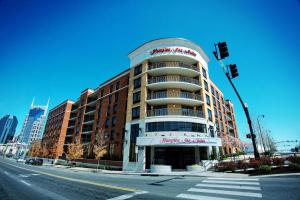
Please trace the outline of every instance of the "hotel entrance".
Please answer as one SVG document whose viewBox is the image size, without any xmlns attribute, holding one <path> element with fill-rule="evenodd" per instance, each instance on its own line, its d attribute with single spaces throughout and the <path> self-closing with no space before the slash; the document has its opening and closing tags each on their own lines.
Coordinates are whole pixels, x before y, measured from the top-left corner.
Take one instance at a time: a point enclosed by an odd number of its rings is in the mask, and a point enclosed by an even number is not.
<svg viewBox="0 0 300 200">
<path fill-rule="evenodd" d="M 149 169 L 151 164 L 154 165 L 168 165 L 172 166 L 172 170 L 182 169 L 186 169 L 187 164 L 188 165 L 192 165 L 196 163 L 196 160 L 195 147 L 152 147 L 153 148 L 152 153 L 155 155 L 151 155 L 151 147 L 148 146 L 146 148 L 146 169 Z"/>
</svg>

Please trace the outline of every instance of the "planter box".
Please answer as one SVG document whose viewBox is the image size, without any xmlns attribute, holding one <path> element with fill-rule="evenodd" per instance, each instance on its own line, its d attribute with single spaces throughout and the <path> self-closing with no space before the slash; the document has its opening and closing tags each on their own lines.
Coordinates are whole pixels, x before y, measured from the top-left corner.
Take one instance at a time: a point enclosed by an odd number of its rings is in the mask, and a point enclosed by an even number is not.
<svg viewBox="0 0 300 200">
<path fill-rule="evenodd" d="M 150 171 L 154 173 L 169 173 L 173 170 L 172 169 L 170 165 L 151 165 L 150 167 Z"/>
</svg>

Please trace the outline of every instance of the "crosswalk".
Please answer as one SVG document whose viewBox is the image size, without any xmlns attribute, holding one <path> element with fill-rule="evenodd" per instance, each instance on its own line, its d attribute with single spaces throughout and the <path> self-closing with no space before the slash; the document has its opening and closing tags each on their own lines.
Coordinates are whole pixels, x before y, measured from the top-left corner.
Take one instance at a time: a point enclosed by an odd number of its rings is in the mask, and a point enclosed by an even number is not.
<svg viewBox="0 0 300 200">
<path fill-rule="evenodd" d="M 255 178 L 233 178 L 213 177 L 209 177 L 193 187 L 188 189 L 187 191 L 176 196 L 178 198 L 184 199 L 201 200 L 234 200 L 247 198 L 260 199 L 262 198 L 261 188 L 260 186 L 259 179 Z"/>
</svg>

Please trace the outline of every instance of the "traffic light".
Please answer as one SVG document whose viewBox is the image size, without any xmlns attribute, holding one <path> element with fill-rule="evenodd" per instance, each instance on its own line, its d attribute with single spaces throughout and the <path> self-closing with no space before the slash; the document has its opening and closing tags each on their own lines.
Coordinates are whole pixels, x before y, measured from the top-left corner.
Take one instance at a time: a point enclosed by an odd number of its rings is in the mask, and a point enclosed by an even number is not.
<svg viewBox="0 0 300 200">
<path fill-rule="evenodd" d="M 220 59 L 223 59 L 229 56 L 229 54 L 226 42 L 219 42 L 218 45 L 220 55 Z"/>
<path fill-rule="evenodd" d="M 238 76 L 239 75 L 238 72 L 236 64 L 230 64 L 229 66 L 231 74 L 231 78 L 234 78 Z"/>
<path fill-rule="evenodd" d="M 247 134 L 246 137 L 250 139 L 251 138 L 251 134 Z"/>
</svg>

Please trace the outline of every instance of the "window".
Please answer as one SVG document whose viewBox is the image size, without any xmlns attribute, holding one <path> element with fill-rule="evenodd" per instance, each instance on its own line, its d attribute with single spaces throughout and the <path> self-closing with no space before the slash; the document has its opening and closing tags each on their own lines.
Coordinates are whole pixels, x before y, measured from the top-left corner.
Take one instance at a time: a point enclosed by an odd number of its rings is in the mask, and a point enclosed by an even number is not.
<svg viewBox="0 0 300 200">
<path fill-rule="evenodd" d="M 136 91 L 133 95 L 133 104 L 139 102 L 140 102 L 140 93 L 141 93 L 139 90 L 137 93 Z"/>
<path fill-rule="evenodd" d="M 113 140 L 115 139 L 115 130 L 111 130 L 110 139 Z"/>
<path fill-rule="evenodd" d="M 113 92 L 113 85 L 110 85 L 110 93 Z"/>
<path fill-rule="evenodd" d="M 109 104 L 111 104 L 112 100 L 112 95 L 110 95 L 109 98 Z"/>
<path fill-rule="evenodd" d="M 216 90 L 216 97 L 219 101 L 219 94 Z"/>
<path fill-rule="evenodd" d="M 203 67 L 202 70 L 203 77 L 207 78 L 207 74 L 205 69 Z"/>
<path fill-rule="evenodd" d="M 118 102 L 119 97 L 119 93 L 117 91 L 115 94 L 115 102 Z"/>
<path fill-rule="evenodd" d="M 214 130 L 213 126 L 209 126 L 209 132 L 211 137 L 214 137 Z"/>
<path fill-rule="evenodd" d="M 136 66 L 134 70 L 134 76 L 138 75 L 142 73 L 142 64 L 141 64 L 137 66 Z"/>
<path fill-rule="evenodd" d="M 208 118 L 211 122 L 212 120 L 212 113 L 210 109 L 207 109 L 208 114 Z"/>
<path fill-rule="evenodd" d="M 138 119 L 140 116 L 140 107 L 139 106 L 137 107 L 132 108 L 132 121 L 134 119 Z"/>
<path fill-rule="evenodd" d="M 204 80 L 204 86 L 206 91 L 208 92 L 209 91 L 208 87 L 208 83 Z"/>
<path fill-rule="evenodd" d="M 211 92 L 214 96 L 215 91 L 212 85 L 211 87 Z"/>
<path fill-rule="evenodd" d="M 111 115 L 110 114 L 110 106 L 108 106 L 107 109 L 107 116 Z"/>
<path fill-rule="evenodd" d="M 207 94 L 206 96 L 206 101 L 207 105 L 210 105 L 210 98 Z"/>
<path fill-rule="evenodd" d="M 116 103 L 113 107 L 113 113 L 117 113 L 117 105 Z"/>
<path fill-rule="evenodd" d="M 216 118 L 218 118 L 218 113 L 216 108 L 214 108 L 214 113 Z"/>
<path fill-rule="evenodd" d="M 146 131 L 149 132 L 169 131 L 190 132 L 194 132 L 205 133 L 207 132 L 206 126 L 205 124 L 188 122 L 170 121 L 166 121 L 168 122 L 154 122 L 146 123 Z"/>
<path fill-rule="evenodd" d="M 112 126 L 113 128 L 116 124 L 116 120 L 117 121 L 115 116 L 113 117 L 112 118 Z"/>
<path fill-rule="evenodd" d="M 118 90 L 120 86 L 120 82 L 118 81 L 116 84 L 116 90 Z"/>
<path fill-rule="evenodd" d="M 136 147 L 136 138 L 138 137 L 139 133 L 139 124 L 133 124 L 131 125 L 130 136 L 130 144 L 129 161 L 131 162 L 135 162 L 136 160 L 135 145 Z"/>
<path fill-rule="evenodd" d="M 134 89 L 140 88 L 141 86 L 141 78 L 138 78 L 134 80 Z"/>
<path fill-rule="evenodd" d="M 215 97 L 212 97 L 213 101 L 213 105 L 217 106 L 216 105 L 216 101 Z"/>
<path fill-rule="evenodd" d="M 105 128 L 108 128 L 109 126 L 109 118 L 106 118 L 105 123 Z"/>
<path fill-rule="evenodd" d="M 105 96 L 104 95 L 104 90 L 101 90 L 101 97 Z"/>
</svg>

